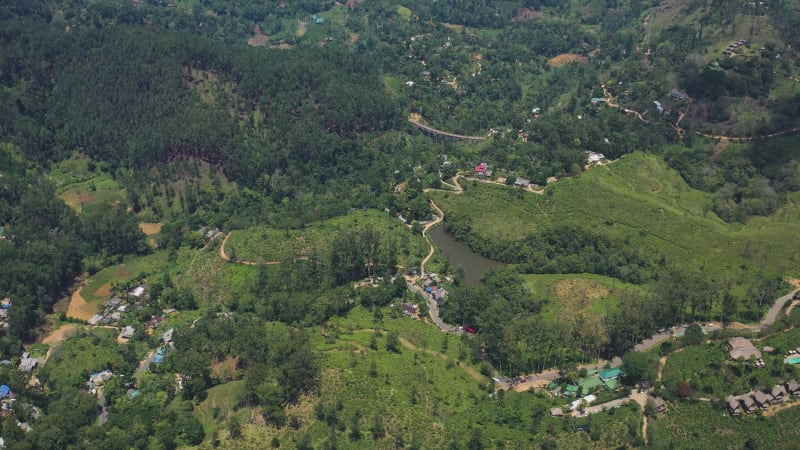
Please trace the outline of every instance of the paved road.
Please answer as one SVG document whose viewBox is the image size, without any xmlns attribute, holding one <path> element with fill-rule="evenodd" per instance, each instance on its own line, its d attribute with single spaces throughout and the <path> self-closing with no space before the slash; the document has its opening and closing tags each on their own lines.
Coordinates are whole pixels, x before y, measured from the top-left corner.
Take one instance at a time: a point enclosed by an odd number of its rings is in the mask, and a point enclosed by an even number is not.
<svg viewBox="0 0 800 450">
<path fill-rule="evenodd" d="M 442 319 L 439 316 L 438 304 L 434 299 L 419 286 L 415 284 L 411 281 L 407 280 L 407 283 L 409 290 L 420 295 L 426 299 L 429 311 L 429 315 L 436 326 L 444 332 L 448 333 L 461 334 L 462 332 L 458 327 L 444 323 Z"/>
<path fill-rule="evenodd" d="M 148 354 L 146 358 L 141 361 L 137 369 L 134 374 L 134 376 L 138 381 L 141 376 L 149 370 L 149 367 L 153 362 L 155 358 L 156 354 L 155 350 L 151 350 Z"/>
<path fill-rule="evenodd" d="M 795 290 L 777 299 L 766 315 L 764 320 L 756 327 L 753 328 L 758 331 L 774 323 L 779 313 L 784 307 L 787 302 L 792 299 L 792 298 L 796 293 L 800 292 L 800 289 L 795 289 Z"/>
</svg>

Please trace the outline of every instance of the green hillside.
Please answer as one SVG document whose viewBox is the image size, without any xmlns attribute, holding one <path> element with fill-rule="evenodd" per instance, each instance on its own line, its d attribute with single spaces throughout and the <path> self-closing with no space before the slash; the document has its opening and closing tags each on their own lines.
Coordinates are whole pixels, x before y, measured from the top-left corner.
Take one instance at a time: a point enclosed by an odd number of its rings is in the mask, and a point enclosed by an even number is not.
<svg viewBox="0 0 800 450">
<path fill-rule="evenodd" d="M 500 253 L 501 249 L 514 243 L 520 236 L 559 226 L 572 225 L 609 238 L 618 245 L 636 249 L 654 267 L 665 264 L 678 264 L 707 274 L 711 278 L 730 277 L 737 283 L 746 281 L 758 271 L 780 276 L 799 276 L 795 253 L 800 243 L 800 223 L 792 219 L 797 212 L 797 205 L 791 200 L 772 217 L 755 219 L 743 225 L 725 223 L 710 211 L 712 199 L 710 195 L 689 187 L 677 172 L 668 168 L 659 157 L 636 152 L 609 165 L 593 168 L 579 178 L 561 180 L 548 187 L 546 195 L 527 194 L 520 196 L 510 188 L 481 184 L 468 184 L 464 195 L 431 194 L 447 213 L 470 218 L 472 235 L 469 243 L 489 256 Z"/>
</svg>

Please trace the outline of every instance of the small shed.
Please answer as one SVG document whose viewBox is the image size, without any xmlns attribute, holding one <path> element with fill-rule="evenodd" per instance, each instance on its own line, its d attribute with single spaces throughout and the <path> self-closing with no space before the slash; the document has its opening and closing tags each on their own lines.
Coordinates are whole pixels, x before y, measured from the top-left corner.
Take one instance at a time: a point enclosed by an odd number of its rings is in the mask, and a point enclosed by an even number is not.
<svg viewBox="0 0 800 450">
<path fill-rule="evenodd" d="M 551 417 L 562 417 L 564 414 L 562 408 L 558 407 L 552 407 L 550 411 Z"/>
</svg>

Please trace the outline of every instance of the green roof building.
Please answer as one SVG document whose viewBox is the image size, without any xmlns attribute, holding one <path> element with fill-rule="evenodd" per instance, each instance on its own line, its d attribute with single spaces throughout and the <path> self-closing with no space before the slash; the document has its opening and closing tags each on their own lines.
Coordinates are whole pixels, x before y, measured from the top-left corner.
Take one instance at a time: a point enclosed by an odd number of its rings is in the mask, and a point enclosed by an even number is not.
<svg viewBox="0 0 800 450">
<path fill-rule="evenodd" d="M 579 390 L 579 386 L 575 385 L 568 384 L 565 389 L 565 395 L 568 396 L 572 397 L 576 396 Z"/>
<path fill-rule="evenodd" d="M 613 391 L 621 387 L 621 385 L 618 379 L 610 379 L 612 380 L 608 380 L 605 384 L 605 389 L 609 391 Z"/>
<path fill-rule="evenodd" d="M 618 378 L 622 376 L 622 372 L 620 368 L 614 368 L 599 372 L 599 376 L 602 381 L 605 382 L 609 380 Z"/>
<path fill-rule="evenodd" d="M 581 388 L 582 395 L 586 395 L 598 389 L 603 385 L 600 379 L 596 377 L 588 377 L 584 378 L 578 379 L 578 383 Z"/>
</svg>

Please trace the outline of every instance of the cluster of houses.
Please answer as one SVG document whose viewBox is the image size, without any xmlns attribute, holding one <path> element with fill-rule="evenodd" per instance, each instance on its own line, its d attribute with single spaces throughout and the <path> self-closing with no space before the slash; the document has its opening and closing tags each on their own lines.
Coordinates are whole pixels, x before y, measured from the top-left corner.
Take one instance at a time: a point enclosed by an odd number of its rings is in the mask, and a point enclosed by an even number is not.
<svg viewBox="0 0 800 450">
<path fill-rule="evenodd" d="M 747 414 L 751 414 L 760 409 L 765 409 L 771 405 L 781 405 L 787 397 L 792 396 L 796 398 L 800 396 L 800 384 L 795 380 L 791 380 L 783 385 L 779 384 L 774 386 L 771 390 L 767 392 L 757 391 L 737 396 L 731 396 L 727 398 L 727 408 L 729 413 L 733 416 L 739 415 L 742 411 Z"/>
<path fill-rule="evenodd" d="M 86 384 L 87 391 L 91 394 L 96 394 L 98 389 L 104 385 L 104 383 L 111 379 L 114 376 L 111 370 L 106 369 L 106 370 L 91 374 Z"/>
<path fill-rule="evenodd" d="M 604 389 L 610 392 L 617 390 L 621 387 L 619 379 L 623 374 L 620 368 L 613 368 L 601 371 L 595 369 L 587 370 L 586 376 L 577 380 L 577 384 L 567 384 L 563 389 L 554 382 L 549 387 L 552 395 L 556 396 L 571 397 L 584 396 L 582 400 L 586 401 L 586 396 L 594 392 Z M 591 403 L 590 401 L 585 403 Z"/>
<path fill-rule="evenodd" d="M 142 309 L 142 301 L 146 294 L 144 286 L 139 285 L 129 293 L 129 297 L 135 301 L 132 304 L 118 296 L 114 296 L 106 303 L 103 311 L 95 315 L 88 320 L 89 325 L 95 326 L 100 325 L 112 325 L 118 323 L 125 313 L 129 312 L 132 308 L 138 310 Z"/>
<path fill-rule="evenodd" d="M 723 52 L 724 55 L 730 57 L 738 48 L 747 44 L 747 40 L 740 40 L 733 43 L 725 50 Z"/>
<path fill-rule="evenodd" d="M 438 302 L 445 298 L 448 294 L 444 287 L 437 286 L 441 281 L 436 273 L 431 272 L 431 273 L 426 274 L 425 279 L 423 282 L 423 288 L 432 298 Z M 446 282 L 452 282 L 452 278 L 446 277 Z"/>
</svg>

